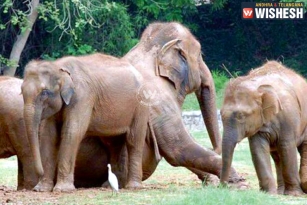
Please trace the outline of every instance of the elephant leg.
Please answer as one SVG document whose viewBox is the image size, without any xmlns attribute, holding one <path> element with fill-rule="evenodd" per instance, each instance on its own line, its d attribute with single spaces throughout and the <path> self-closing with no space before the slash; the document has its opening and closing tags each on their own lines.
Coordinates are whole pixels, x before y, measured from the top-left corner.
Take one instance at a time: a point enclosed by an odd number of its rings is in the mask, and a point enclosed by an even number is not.
<svg viewBox="0 0 307 205">
<path fill-rule="evenodd" d="M 302 190 L 306 193 L 307 193 L 307 141 L 305 141 L 300 145 L 299 150 L 301 158 L 300 165 L 300 169 L 299 174 L 300 172 L 301 186 Z"/>
<path fill-rule="evenodd" d="M 276 170 L 277 179 L 277 183 L 278 187 L 277 190 L 278 194 L 284 194 L 285 187 L 283 178 L 282 173 L 282 166 L 280 160 L 280 156 L 279 158 L 278 152 L 274 151 L 270 153 L 272 154 L 271 155 L 274 161 Z"/>
<path fill-rule="evenodd" d="M 75 190 L 74 181 L 74 171 L 76 160 L 77 153 L 81 142 L 88 128 L 89 123 L 91 117 L 92 109 L 90 105 L 86 109 L 79 104 L 81 106 L 75 105 L 67 111 L 63 124 L 61 132 L 61 141 L 58 156 L 57 181 L 53 189 L 54 192 L 69 192 Z M 82 113 L 79 111 L 82 110 Z"/>
<path fill-rule="evenodd" d="M 208 185 L 210 183 L 216 184 L 217 179 L 219 179 L 219 176 L 216 176 L 212 174 L 205 172 L 202 171 L 194 168 L 188 167 L 187 167 L 188 169 L 198 176 L 199 179 L 206 185 Z M 231 183 L 235 183 L 233 184 L 243 181 L 245 181 L 245 179 L 237 174 L 237 173 L 233 168 L 231 171 L 231 175 L 228 182 Z M 249 185 L 244 184 L 240 184 L 240 187 L 243 186 L 247 187 Z"/>
<path fill-rule="evenodd" d="M 145 142 L 147 127 L 147 121 L 143 113 L 140 114 L 135 116 L 139 116 L 143 115 L 144 118 L 140 119 L 135 119 L 131 127 L 130 132 L 127 133 L 127 140 L 126 146 L 127 144 L 128 160 L 128 172 L 127 183 L 126 188 L 137 188 L 141 187 L 143 170 L 142 172 L 142 160 L 143 150 Z"/>
<path fill-rule="evenodd" d="M 282 172 L 285 186 L 285 190 L 284 194 L 289 195 L 299 195 L 303 194 L 300 184 L 300 180 L 297 161 L 297 152 L 296 143 L 293 141 L 287 141 L 285 142 L 281 142 L 278 146 L 278 152 L 281 160 L 282 168 Z"/>
<path fill-rule="evenodd" d="M 18 126 L 14 126 L 10 127 L 9 133 L 9 139 L 16 153 L 18 161 L 18 183 L 17 190 L 20 190 L 25 189 L 30 190 L 37 184 L 38 178 L 34 169 L 33 160 L 33 159 L 31 155 L 29 144 L 25 135 L 26 131 L 24 130 L 24 126 L 21 126 L 19 123 Z"/>
<path fill-rule="evenodd" d="M 253 136 L 249 138 L 249 142 L 253 163 L 255 168 L 259 182 L 260 190 L 265 191 L 272 194 L 276 194 L 277 192 L 275 180 L 273 175 L 272 170 L 270 159 L 270 145 L 268 140 L 256 134 L 256 135 Z"/>
<path fill-rule="evenodd" d="M 44 192 L 51 192 L 54 186 L 55 174 L 56 170 L 57 154 L 58 147 L 57 146 L 59 139 L 59 137 L 55 119 L 53 118 L 49 118 L 49 119 L 42 121 L 40 128 L 40 151 L 43 164 L 44 174 L 40 179 L 38 184 L 34 187 L 33 191 Z"/>
<path fill-rule="evenodd" d="M 17 190 L 21 190 L 24 189 L 24 178 L 23 167 L 21 162 L 19 158 L 18 160 L 18 177 L 17 175 L 18 179 L 18 183 Z"/>
</svg>

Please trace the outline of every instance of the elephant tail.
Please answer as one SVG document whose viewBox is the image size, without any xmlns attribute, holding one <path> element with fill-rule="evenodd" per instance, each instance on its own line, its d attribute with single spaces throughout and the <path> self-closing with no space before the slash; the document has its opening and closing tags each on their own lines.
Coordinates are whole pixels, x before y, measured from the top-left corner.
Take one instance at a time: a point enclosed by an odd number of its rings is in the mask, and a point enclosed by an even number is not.
<svg viewBox="0 0 307 205">
<path fill-rule="evenodd" d="M 149 120 L 148 125 L 149 125 L 150 133 L 153 141 L 154 147 L 154 149 L 156 160 L 158 163 L 162 158 L 160 154 L 157 142 L 156 135 L 155 135 L 151 121 Z"/>
</svg>

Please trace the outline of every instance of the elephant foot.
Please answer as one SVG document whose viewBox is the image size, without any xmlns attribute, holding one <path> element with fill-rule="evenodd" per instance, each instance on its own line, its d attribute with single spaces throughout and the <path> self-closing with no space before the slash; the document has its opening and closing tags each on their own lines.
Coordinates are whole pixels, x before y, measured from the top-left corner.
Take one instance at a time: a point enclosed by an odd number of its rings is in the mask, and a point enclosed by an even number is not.
<svg viewBox="0 0 307 205">
<path fill-rule="evenodd" d="M 40 192 L 51 192 L 54 186 L 54 185 L 53 181 L 45 180 L 41 180 L 33 189 L 33 191 Z"/>
<path fill-rule="evenodd" d="M 235 183 L 231 183 L 228 185 L 232 188 L 238 189 L 241 190 L 245 190 L 249 188 L 251 186 L 247 183 L 249 182 L 244 181 L 240 181 L 240 182 Z"/>
<path fill-rule="evenodd" d="M 57 183 L 55 187 L 53 188 L 53 192 L 71 192 L 75 190 L 76 189 L 74 185 L 71 183 Z"/>
<path fill-rule="evenodd" d="M 215 175 L 210 174 L 206 173 L 203 180 L 203 185 L 207 186 L 208 185 L 212 185 L 216 186 L 219 185 L 219 178 Z"/>
<path fill-rule="evenodd" d="M 130 189 L 141 189 L 143 187 L 141 183 L 139 182 L 133 181 L 129 181 L 131 182 L 128 182 L 125 188 Z"/>
<path fill-rule="evenodd" d="M 285 190 L 284 195 L 299 196 L 304 194 L 305 193 L 301 190 Z"/>
<path fill-rule="evenodd" d="M 248 183 L 249 182 L 246 182 L 245 178 L 242 177 L 238 175 L 235 176 L 237 177 L 231 177 L 229 180 L 229 185 L 231 188 L 235 188 L 240 190 L 244 190 L 249 188 L 250 187 Z"/>
<path fill-rule="evenodd" d="M 233 184 L 245 181 L 245 178 L 239 175 L 238 174 L 234 169 L 233 169 L 230 176 L 229 175 L 229 179 L 228 182 Z"/>
<path fill-rule="evenodd" d="M 17 191 L 25 190 L 27 189 L 23 186 L 24 185 L 20 186 L 18 184 Z"/>
<path fill-rule="evenodd" d="M 277 192 L 277 194 L 282 195 L 284 194 L 285 188 L 284 186 L 280 186 L 282 187 L 278 187 Z"/>
<path fill-rule="evenodd" d="M 307 193 L 307 182 L 302 182 L 301 185 L 301 187 L 304 193 Z"/>
<path fill-rule="evenodd" d="M 277 189 L 265 190 L 260 189 L 260 191 L 262 191 L 266 192 L 271 195 L 275 195 L 279 194 L 278 190 Z M 280 193 L 283 194 L 283 192 Z"/>
</svg>

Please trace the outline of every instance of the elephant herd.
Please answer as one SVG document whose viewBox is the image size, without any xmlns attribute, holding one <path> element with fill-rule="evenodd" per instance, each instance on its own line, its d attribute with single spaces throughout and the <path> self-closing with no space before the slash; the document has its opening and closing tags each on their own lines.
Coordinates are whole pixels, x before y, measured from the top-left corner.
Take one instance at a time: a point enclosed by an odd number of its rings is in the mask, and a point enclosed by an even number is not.
<svg viewBox="0 0 307 205">
<path fill-rule="evenodd" d="M 120 188 L 138 188 L 142 186 L 142 182 L 152 175 L 162 157 L 173 166 L 184 166 L 203 180 L 209 173 L 220 177 L 221 183 L 239 183 L 243 180 L 231 165 L 235 145 L 247 136 L 249 141 L 253 161 L 259 181 L 260 189 L 272 193 L 295 195 L 307 193 L 307 111 L 307 84 L 303 78 L 281 64 L 274 61 L 269 61 L 261 67 L 252 71 L 246 76 L 232 79 L 226 88 L 224 101 L 221 111 L 224 129 L 222 141 L 219 131 L 216 109 L 216 98 L 213 78 L 202 57 L 200 44 L 187 28 L 177 22 L 168 23 L 152 23 L 144 31 L 138 44 L 124 56 L 120 58 L 98 53 L 84 56 L 67 56 L 54 61 L 34 60 L 27 64 L 23 80 L 4 76 L 0 77 L 0 158 L 18 155 L 18 189 L 32 189 L 36 191 L 50 191 L 63 192 L 72 191 L 77 187 L 90 187 L 101 186 L 107 179 L 107 164 L 110 163 L 119 180 Z M 200 146 L 185 129 L 181 116 L 181 108 L 186 95 L 195 92 L 213 148 L 213 150 Z M 277 174 L 277 187 L 273 176 L 270 161 L 270 154 L 275 162 Z M 301 156 L 300 170 L 297 161 L 297 149 Z"/>
</svg>

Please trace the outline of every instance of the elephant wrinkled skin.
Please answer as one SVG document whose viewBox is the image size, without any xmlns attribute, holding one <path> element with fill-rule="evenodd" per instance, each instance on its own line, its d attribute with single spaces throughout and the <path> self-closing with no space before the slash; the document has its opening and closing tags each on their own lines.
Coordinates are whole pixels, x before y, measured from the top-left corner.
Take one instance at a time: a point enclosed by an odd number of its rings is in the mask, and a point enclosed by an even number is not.
<svg viewBox="0 0 307 205">
<path fill-rule="evenodd" d="M 40 121 L 44 119 L 50 124 L 48 133 L 54 133 L 54 136 L 42 138 L 48 140 L 41 143 L 48 145 L 46 149 L 51 162 L 56 162 L 56 158 L 58 149 L 49 149 L 58 145 L 58 125 L 73 129 L 61 129 L 61 144 L 59 150 L 59 164 L 55 190 L 69 191 L 74 189 L 72 184 L 74 159 L 77 145 L 82 138 L 81 133 L 97 137 L 108 136 L 101 139 L 110 151 L 112 168 L 118 162 L 121 171 L 128 165 L 140 164 L 134 160 L 127 161 L 131 154 L 127 155 L 123 147 L 129 151 L 132 145 L 141 148 L 140 143 L 131 143 L 127 137 L 122 146 L 107 142 L 110 136 L 117 136 L 126 135 L 127 121 L 132 118 L 126 115 L 133 115 L 134 106 L 142 107 L 134 117 L 143 117 L 137 122 L 146 122 L 146 127 L 138 126 L 132 126 L 138 134 L 146 135 L 146 141 L 150 140 L 150 144 L 146 143 L 143 152 L 143 179 L 150 176 L 157 166 L 160 153 L 172 166 L 184 166 L 202 178 L 207 172 L 219 176 L 222 168 L 222 159 L 217 153 L 221 153 L 221 140 L 218 126 L 215 99 L 215 89 L 211 73 L 202 59 L 200 45 L 188 29 L 178 23 L 155 23 L 148 26 L 144 32 L 139 44 L 132 49 L 121 59 L 116 59 L 112 63 L 126 63 L 135 68 L 133 74 L 143 79 L 143 84 L 134 81 L 138 88 L 135 94 L 135 88 L 124 73 L 134 68 L 121 69 L 110 65 L 105 59 L 100 61 L 92 57 L 102 55 L 100 54 L 82 57 L 68 57 L 60 59 L 54 62 L 32 62 L 26 67 L 25 80 L 22 87 L 25 104 L 25 120 L 32 150 L 36 164 L 36 170 L 38 174 L 44 174 L 36 188 L 39 192 L 50 189 L 53 185 L 52 179 L 56 170 L 42 168 L 37 141 L 38 137 L 37 128 Z M 196 93 L 214 151 L 204 148 L 197 144 L 184 127 L 181 117 L 181 107 L 186 95 L 192 92 Z M 99 86 L 92 89 L 87 89 L 80 95 L 73 94 L 70 102 L 66 96 L 71 94 L 71 88 L 63 92 L 58 90 L 69 87 L 54 75 L 52 69 L 55 63 L 57 72 L 77 84 L 74 88 L 83 89 L 93 84 L 90 79 L 94 78 L 94 84 L 98 82 Z M 92 109 L 91 102 L 92 98 L 101 100 L 100 104 L 94 106 L 93 111 L 99 111 L 100 115 L 90 118 L 102 121 L 93 128 L 90 121 L 88 127 L 82 126 L 82 132 L 76 133 L 79 128 L 80 123 L 87 125 L 84 115 L 88 113 L 88 109 Z M 231 168 L 230 182 L 236 182 L 241 180 L 235 170 Z M 82 113 L 77 117 L 68 114 L 74 111 Z M 78 103 L 79 98 L 85 99 L 83 103 Z M 105 85 L 109 85 L 114 84 L 107 89 L 103 89 Z M 128 181 L 123 173 L 123 182 Z M 137 176 L 137 183 L 142 179 Z M 85 66 L 87 71 L 82 71 Z M 101 73 L 95 73 L 98 69 Z M 48 167 L 56 167 L 49 164 Z M 120 149 L 122 154 L 118 155 Z M 132 187 L 136 184 L 130 183 Z M 89 74 L 89 78 L 84 74 Z M 66 149 L 67 145 L 71 147 Z"/>
<path fill-rule="evenodd" d="M 26 130 L 23 117 L 23 108 L 24 104 L 22 95 L 21 94 L 21 85 L 23 81 L 20 79 L 4 76 L 0 76 L 0 108 L 0 158 L 5 158 L 16 155 L 18 159 L 18 190 L 25 189 L 31 190 L 37 184 L 39 177 L 35 172 L 34 168 L 33 159 L 28 140 L 25 134 Z M 78 153 L 76 161 L 74 180 L 75 187 L 100 187 L 107 179 L 108 174 L 107 169 L 107 165 L 109 162 L 109 153 L 106 145 L 102 143 L 99 137 L 89 137 L 82 140 Z M 146 180 L 154 172 L 158 162 L 156 161 L 153 142 L 147 137 L 143 153 L 143 180 Z M 123 174 L 125 179 L 127 172 L 127 167 L 125 164 L 124 173 L 118 173 L 118 175 Z M 120 152 L 121 147 L 116 147 L 118 152 Z M 41 150 L 43 157 L 46 150 Z M 120 181 L 121 186 L 123 186 L 124 182 Z M 49 137 L 47 132 L 45 137 Z M 42 131 L 43 127 L 39 129 Z M 117 163 L 115 166 L 119 166 Z"/>
<path fill-rule="evenodd" d="M 222 166 L 222 162 L 221 158 L 217 153 L 221 153 L 221 140 L 219 130 L 216 110 L 215 93 L 215 89 L 212 76 L 201 55 L 201 47 L 199 43 L 189 30 L 179 23 L 172 22 L 170 23 L 154 23 L 149 25 L 143 33 L 139 43 L 126 54 L 123 58 L 131 63 L 141 74 L 147 84 L 147 93 L 153 93 L 150 102 L 146 101 L 150 114 L 150 125 L 153 130 L 152 135 L 155 135 L 161 155 L 173 166 L 182 166 L 187 168 L 199 176 L 203 176 L 207 172 L 220 177 Z M 204 148 L 197 144 L 185 128 L 181 115 L 181 108 L 186 95 L 193 92 L 196 94 L 213 147 L 216 152 L 209 149 Z M 232 181 L 241 180 L 233 168 L 232 173 Z"/>
<path fill-rule="evenodd" d="M 303 193 L 302 190 L 307 193 L 307 139 L 306 135 L 307 127 L 307 84 L 305 79 L 276 61 L 269 61 L 259 68 L 251 71 L 247 76 L 237 78 L 230 81 L 225 91 L 225 97 L 221 112 L 224 129 L 222 150 L 223 166 L 221 181 L 223 184 L 227 180 L 235 146 L 239 142 L 246 137 L 248 138 L 253 162 L 255 167 L 261 190 L 274 194 L 299 195 Z M 273 159 L 276 167 L 278 189 L 276 186 L 271 167 L 270 158 L 270 154 Z M 297 154 L 297 147 L 301 156 L 300 171 L 298 171 Z"/>
<path fill-rule="evenodd" d="M 0 76 L 0 158 L 6 158 L 12 156 L 17 155 L 18 163 L 18 183 L 17 190 L 26 189 L 31 189 L 37 182 L 37 176 L 35 173 L 33 163 L 33 158 L 31 154 L 29 145 L 28 140 L 25 134 L 26 132 L 23 119 L 23 100 L 21 94 L 20 96 L 22 80 L 15 78 L 3 76 Z"/>
<path fill-rule="evenodd" d="M 122 135 L 126 140 L 127 150 L 129 162 L 128 166 L 127 187 L 135 188 L 141 186 L 142 176 L 142 155 L 148 123 L 147 107 L 138 103 L 136 98 L 138 89 L 143 83 L 143 78 L 137 70 L 124 60 L 101 54 L 94 54 L 86 56 L 74 57 L 70 56 L 59 59 L 53 62 L 43 61 L 33 61 L 28 64 L 25 69 L 24 81 L 22 85 L 22 92 L 24 100 L 24 119 L 37 173 L 42 177 L 34 189 L 38 191 L 74 191 L 74 167 L 79 144 L 85 136 L 98 136 L 105 139 Z M 40 122 L 45 119 L 46 123 L 44 131 L 41 135 L 50 137 L 43 137 L 41 144 L 47 146 L 43 149 L 46 156 L 41 156 L 39 149 L 38 133 Z M 55 187 L 52 183 L 57 161 L 57 178 Z M 111 165 L 116 164 L 118 159 L 114 159 L 111 149 Z M 44 157 L 47 157 L 48 161 L 45 165 L 52 168 L 43 168 Z"/>
</svg>

